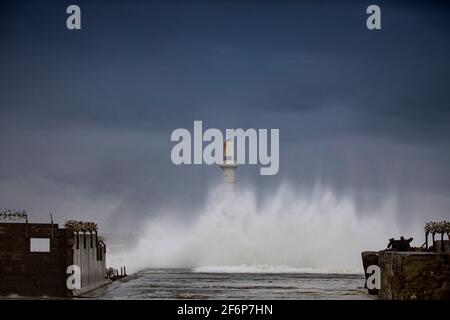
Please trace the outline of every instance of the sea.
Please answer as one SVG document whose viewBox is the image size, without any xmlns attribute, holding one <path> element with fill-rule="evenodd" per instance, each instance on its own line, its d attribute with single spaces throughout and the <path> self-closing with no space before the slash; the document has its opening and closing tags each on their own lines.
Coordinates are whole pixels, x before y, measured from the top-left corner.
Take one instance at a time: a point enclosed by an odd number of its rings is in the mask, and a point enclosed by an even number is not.
<svg viewBox="0 0 450 320">
<path fill-rule="evenodd" d="M 142 270 L 117 281 L 110 285 L 104 294 L 97 298 L 102 299 L 221 299 L 240 299 L 244 300 L 251 299 L 308 299 L 349 300 L 376 299 L 369 295 L 364 287 L 364 274 L 357 273 L 318 269 L 292 269 L 229 267 L 206 267 L 193 269 L 183 268 L 154 268 Z"/>
</svg>

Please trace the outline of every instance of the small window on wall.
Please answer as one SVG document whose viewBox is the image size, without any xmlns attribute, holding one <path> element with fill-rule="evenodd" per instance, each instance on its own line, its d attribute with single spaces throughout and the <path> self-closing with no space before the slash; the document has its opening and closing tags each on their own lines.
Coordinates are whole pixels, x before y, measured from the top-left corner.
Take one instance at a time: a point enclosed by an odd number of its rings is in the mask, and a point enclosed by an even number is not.
<svg viewBox="0 0 450 320">
<path fill-rule="evenodd" d="M 30 238 L 30 252 L 50 252 L 50 239 L 46 238 Z"/>
</svg>

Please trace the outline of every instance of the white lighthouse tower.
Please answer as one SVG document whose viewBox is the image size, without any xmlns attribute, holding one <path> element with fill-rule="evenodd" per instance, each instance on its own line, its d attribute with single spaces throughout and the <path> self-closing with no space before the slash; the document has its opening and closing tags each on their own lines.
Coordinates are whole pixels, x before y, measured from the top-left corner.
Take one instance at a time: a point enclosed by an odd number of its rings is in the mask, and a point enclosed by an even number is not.
<svg viewBox="0 0 450 320">
<path fill-rule="evenodd" d="M 223 181 L 226 191 L 230 191 L 234 192 L 235 188 L 236 178 L 235 172 L 237 167 L 236 161 L 234 159 L 234 145 L 232 140 L 227 140 L 224 142 L 223 159 L 223 164 L 220 165 L 223 175 Z"/>
</svg>

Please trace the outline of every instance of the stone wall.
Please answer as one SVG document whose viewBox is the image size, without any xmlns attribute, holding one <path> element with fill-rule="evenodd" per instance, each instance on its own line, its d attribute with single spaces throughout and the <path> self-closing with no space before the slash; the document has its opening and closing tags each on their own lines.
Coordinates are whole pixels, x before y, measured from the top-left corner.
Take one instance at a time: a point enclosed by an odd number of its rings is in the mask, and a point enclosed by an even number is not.
<svg viewBox="0 0 450 320">
<path fill-rule="evenodd" d="M 0 295 L 9 295 L 13 294 L 25 296 L 66 296 L 66 251 L 65 234 L 64 229 L 58 229 L 58 225 L 44 224 L 0 223 Z M 50 239 L 50 252 L 30 252 L 30 238 L 46 238 Z"/>
<path fill-rule="evenodd" d="M 433 299 L 450 299 L 450 253 L 420 252 L 403 252 L 381 251 L 378 256 L 378 260 L 381 271 L 381 288 L 379 291 L 379 297 L 385 299 L 407 300 L 418 299 L 422 299 L 426 300 Z"/>
<path fill-rule="evenodd" d="M 94 289 L 105 282 L 106 256 L 106 247 L 98 241 L 95 233 L 82 233 L 78 235 L 66 229 L 60 229 L 54 224 L 0 223 L 0 296 L 14 295 L 27 296 L 45 296 L 68 297 Z M 81 282 L 82 290 L 68 290 L 66 283 L 68 275 L 66 272 L 69 265 L 78 265 L 81 269 Z M 45 238 L 50 240 L 50 252 L 30 252 L 30 238 Z"/>
</svg>

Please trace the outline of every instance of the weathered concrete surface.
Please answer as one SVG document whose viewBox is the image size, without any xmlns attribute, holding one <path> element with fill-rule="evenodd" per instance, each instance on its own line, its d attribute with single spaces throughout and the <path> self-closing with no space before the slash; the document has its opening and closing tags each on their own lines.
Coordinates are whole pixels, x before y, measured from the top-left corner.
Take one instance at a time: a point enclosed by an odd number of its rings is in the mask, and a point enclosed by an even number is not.
<svg viewBox="0 0 450 320">
<path fill-rule="evenodd" d="M 82 288 L 77 290 L 73 290 L 73 297 L 88 298 L 92 298 L 101 296 L 104 292 L 106 292 L 108 287 L 112 282 L 113 281 L 109 279 L 105 279 L 101 281 L 98 281 L 95 283 L 87 287 Z"/>
<path fill-rule="evenodd" d="M 83 232 L 75 234 L 68 231 L 69 235 L 73 240 L 70 242 L 72 245 L 69 256 L 74 258 L 72 264 L 80 266 L 81 270 L 81 286 L 83 289 L 88 288 L 87 290 L 93 286 L 100 286 L 106 277 L 105 269 L 106 271 L 105 251 L 105 247 L 99 244 L 96 233 Z"/>
<path fill-rule="evenodd" d="M 371 275 L 366 273 L 368 267 L 372 265 L 380 266 L 379 265 L 378 258 L 379 252 L 373 251 L 367 251 L 361 253 L 363 265 L 363 268 L 365 276 L 365 288 L 367 288 L 367 283 L 368 277 Z M 370 295 L 371 294 L 378 294 L 379 289 L 368 289 Z"/>
<path fill-rule="evenodd" d="M 59 229 L 58 225 L 44 224 L 0 223 L 0 296 L 14 295 L 27 296 L 65 296 L 67 291 L 66 286 L 66 258 L 67 250 L 65 239 L 65 233 L 63 229 Z M 30 238 L 46 238 L 50 239 L 50 252 L 30 252 Z"/>
<path fill-rule="evenodd" d="M 381 288 L 379 291 L 379 297 L 384 299 L 411 300 L 419 299 L 428 300 L 432 299 L 437 300 L 450 299 L 450 253 L 418 252 L 403 252 L 381 251 L 378 256 L 378 260 L 381 271 Z"/>
<path fill-rule="evenodd" d="M 68 290 L 66 282 L 68 276 L 66 272 L 67 267 L 74 264 L 80 266 L 82 275 L 81 280 L 82 292 L 90 291 L 105 284 L 106 280 L 106 257 L 105 259 L 106 249 L 104 245 L 98 242 L 96 234 L 84 233 L 76 235 L 70 230 L 58 228 L 58 224 L 6 223 L 0 223 L 0 296 L 7 296 L 12 295 L 29 296 L 71 297 L 77 294 L 78 290 Z M 41 238 L 50 239 L 50 252 L 30 252 L 30 238 Z"/>
</svg>

